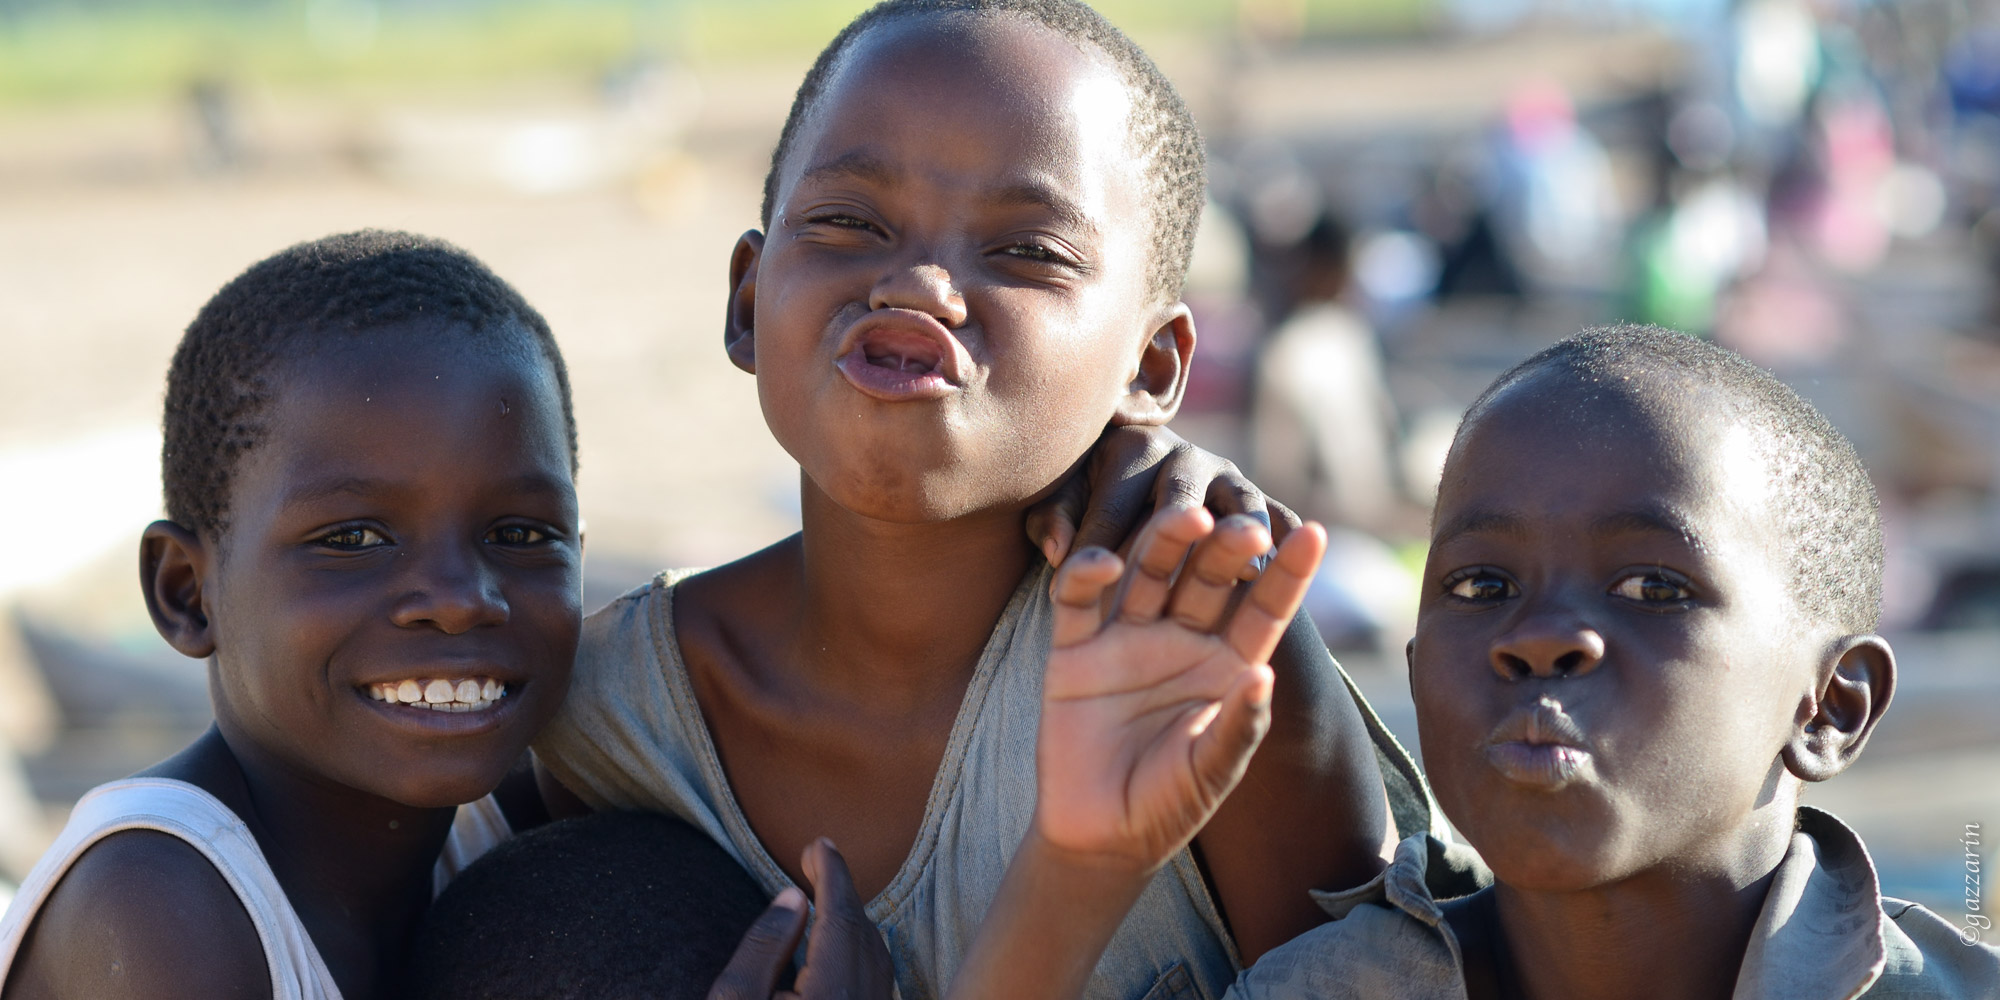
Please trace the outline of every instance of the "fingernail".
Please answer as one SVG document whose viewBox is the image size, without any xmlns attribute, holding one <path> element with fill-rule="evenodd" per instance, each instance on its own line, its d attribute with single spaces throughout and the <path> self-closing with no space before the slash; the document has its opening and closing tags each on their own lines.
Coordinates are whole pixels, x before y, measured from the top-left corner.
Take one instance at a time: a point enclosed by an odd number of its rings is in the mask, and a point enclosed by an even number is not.
<svg viewBox="0 0 2000 1000">
<path fill-rule="evenodd" d="M 804 912 L 806 904 L 805 896 L 801 890 L 795 887 L 787 887 L 778 894 L 773 900 L 773 905 L 796 912 Z"/>
</svg>

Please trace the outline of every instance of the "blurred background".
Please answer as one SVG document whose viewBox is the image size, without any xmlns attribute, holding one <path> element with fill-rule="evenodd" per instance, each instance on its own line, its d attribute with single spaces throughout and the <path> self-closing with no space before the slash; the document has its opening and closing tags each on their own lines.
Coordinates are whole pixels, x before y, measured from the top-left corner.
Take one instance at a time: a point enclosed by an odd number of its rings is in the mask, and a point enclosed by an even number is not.
<svg viewBox="0 0 2000 1000">
<path fill-rule="evenodd" d="M 1887 891 L 1960 914 L 1965 824 L 2000 822 L 2000 0 L 1108 0 L 1099 7 L 1146 46 L 1188 97 L 1212 145 L 1212 195 L 1188 292 L 1202 338 L 1180 432 L 1236 459 L 1272 494 L 1339 528 L 1311 608 L 1332 643 L 1405 742 L 1416 742 L 1399 649 L 1411 629 L 1429 497 L 1457 414 L 1502 369 L 1585 325 L 1621 318 L 1660 323 L 1734 347 L 1793 383 L 1853 437 L 1879 481 L 1892 542 L 1887 627 L 1904 664 L 1894 709 L 1857 768 L 1809 796 L 1857 825 L 1876 852 Z M 164 370 L 179 333 L 208 295 L 250 263 L 292 242 L 365 226 L 406 228 L 454 240 L 487 260 L 545 312 L 565 348 L 577 397 L 592 607 L 666 566 L 712 565 L 796 530 L 796 468 L 765 432 L 751 384 L 718 349 L 728 251 L 755 219 L 760 181 L 792 92 L 816 51 L 864 4 L 858 0 L 0 0 L 0 521 L 16 531 L 0 556 L 0 889 L 24 873 L 83 791 L 167 755 L 207 724 L 203 670 L 156 638 L 133 586 L 136 535 L 158 513 L 158 429 Z"/>
</svg>

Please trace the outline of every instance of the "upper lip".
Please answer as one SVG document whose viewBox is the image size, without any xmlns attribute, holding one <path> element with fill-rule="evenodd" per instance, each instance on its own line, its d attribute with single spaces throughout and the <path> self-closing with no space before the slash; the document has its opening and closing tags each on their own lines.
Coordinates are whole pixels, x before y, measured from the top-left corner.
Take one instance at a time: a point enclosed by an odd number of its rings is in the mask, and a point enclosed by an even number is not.
<svg viewBox="0 0 2000 1000">
<path fill-rule="evenodd" d="M 920 311 L 897 308 L 886 308 L 871 311 L 849 327 L 839 346 L 838 356 L 843 357 L 856 351 L 866 352 L 870 346 L 923 351 L 927 356 L 935 353 L 935 372 L 955 386 L 962 386 L 965 372 L 971 362 L 962 345 L 937 319 Z"/>
<path fill-rule="evenodd" d="M 1487 746 L 1516 743 L 1534 746 L 1550 745 L 1589 750 L 1589 742 L 1583 731 L 1556 700 L 1543 695 L 1535 703 L 1518 708 L 1500 723 L 1486 742 Z"/>
</svg>

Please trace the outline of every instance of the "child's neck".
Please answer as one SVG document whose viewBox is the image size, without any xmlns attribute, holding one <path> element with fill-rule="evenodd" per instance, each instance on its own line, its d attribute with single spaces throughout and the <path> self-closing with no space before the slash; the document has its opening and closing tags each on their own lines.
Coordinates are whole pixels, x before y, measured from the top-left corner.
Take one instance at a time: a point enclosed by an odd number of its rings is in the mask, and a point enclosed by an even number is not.
<svg viewBox="0 0 2000 1000">
<path fill-rule="evenodd" d="M 1505 953 L 1496 970 L 1502 995 L 1534 1000 L 1575 1000 L 1611 996 L 1643 996 L 1665 1000 L 1697 1000 L 1731 995 L 1775 871 L 1789 846 L 1791 823 L 1757 822 L 1708 864 L 1656 868 L 1588 891 L 1540 892 L 1495 884 L 1493 910 L 1499 922 L 1494 943 Z"/>
<path fill-rule="evenodd" d="M 863 685 L 878 699 L 902 692 L 915 699 L 938 683 L 963 682 L 1034 556 L 1019 511 L 978 514 L 942 523 L 898 524 L 869 519 L 842 508 L 802 476 L 802 531 L 798 541 L 798 612 L 795 650 L 823 682 Z"/>
<path fill-rule="evenodd" d="M 380 994 L 408 956 L 403 953 L 431 899 L 433 867 L 450 829 L 456 810 L 410 808 L 299 771 L 217 724 L 183 752 L 149 772 L 190 782 L 213 794 L 245 822 L 344 995 L 358 997 Z"/>
</svg>

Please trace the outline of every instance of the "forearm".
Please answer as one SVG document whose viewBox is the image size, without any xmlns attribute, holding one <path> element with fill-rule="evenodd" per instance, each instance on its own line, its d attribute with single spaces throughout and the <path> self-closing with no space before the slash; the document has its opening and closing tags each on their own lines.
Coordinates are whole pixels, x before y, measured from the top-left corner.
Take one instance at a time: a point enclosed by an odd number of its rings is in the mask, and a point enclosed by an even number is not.
<svg viewBox="0 0 2000 1000">
<path fill-rule="evenodd" d="M 1197 838 L 1211 882 L 1245 963 L 1326 920 L 1306 890 L 1341 890 L 1366 882 L 1382 869 L 1381 845 L 1392 836 L 1380 769 L 1360 713 L 1311 622 L 1300 614 L 1271 660 L 1276 677 L 1272 727 L 1240 784 Z"/>
<path fill-rule="evenodd" d="M 1058 1000 L 1080 996 L 1100 956 L 1154 872 L 1127 864 L 1079 857 L 1051 846 L 1031 829 L 1012 861 L 968 955 L 951 984 L 948 1000 L 991 1000 L 1033 997 Z"/>
</svg>

